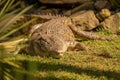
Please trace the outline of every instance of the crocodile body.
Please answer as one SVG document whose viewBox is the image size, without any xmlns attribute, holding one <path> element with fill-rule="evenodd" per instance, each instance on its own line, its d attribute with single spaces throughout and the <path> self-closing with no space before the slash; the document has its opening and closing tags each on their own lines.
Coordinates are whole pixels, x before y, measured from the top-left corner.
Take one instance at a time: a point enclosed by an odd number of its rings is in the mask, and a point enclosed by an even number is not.
<svg viewBox="0 0 120 80">
<path fill-rule="evenodd" d="M 76 34 L 83 37 L 90 39 L 95 39 L 106 40 L 109 38 L 99 36 L 93 33 L 89 32 L 82 31 L 78 31 L 77 29 L 72 22 L 72 19 L 69 17 L 60 17 L 62 18 L 58 18 L 52 19 L 42 24 L 38 24 L 34 26 L 33 27 L 33 28 L 30 34 L 31 39 L 30 43 L 31 47 L 30 47 L 33 52 L 31 53 L 36 54 L 42 56 L 49 56 L 53 55 L 51 56 L 61 55 L 65 52 L 70 49 L 70 50 L 73 49 L 78 48 L 79 50 L 82 49 L 86 49 L 86 46 L 85 48 L 84 44 L 77 42 L 75 37 L 74 35 Z"/>
</svg>

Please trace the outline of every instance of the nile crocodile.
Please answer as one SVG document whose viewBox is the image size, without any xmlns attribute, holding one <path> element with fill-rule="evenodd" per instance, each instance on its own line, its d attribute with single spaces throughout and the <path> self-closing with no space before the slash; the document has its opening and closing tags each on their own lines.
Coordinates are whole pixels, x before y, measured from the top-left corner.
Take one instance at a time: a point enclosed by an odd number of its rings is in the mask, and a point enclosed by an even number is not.
<svg viewBox="0 0 120 80">
<path fill-rule="evenodd" d="M 109 38 L 104 36 L 100 36 L 96 34 L 95 33 L 82 31 L 77 29 L 74 24 L 72 20 L 72 18 L 68 17 L 62 17 L 58 18 L 55 18 L 48 21 L 42 24 L 38 24 L 34 26 L 33 27 L 31 30 L 30 37 L 31 41 L 30 39 L 30 47 L 32 51 L 32 54 L 36 54 L 42 56 L 53 56 L 53 57 L 64 55 L 62 54 L 68 50 L 74 49 L 77 48 L 79 50 L 84 49 L 88 49 L 84 46 L 85 45 L 81 43 L 76 40 L 75 35 L 79 35 L 80 36 L 88 39 L 101 40 L 109 40 Z"/>
</svg>

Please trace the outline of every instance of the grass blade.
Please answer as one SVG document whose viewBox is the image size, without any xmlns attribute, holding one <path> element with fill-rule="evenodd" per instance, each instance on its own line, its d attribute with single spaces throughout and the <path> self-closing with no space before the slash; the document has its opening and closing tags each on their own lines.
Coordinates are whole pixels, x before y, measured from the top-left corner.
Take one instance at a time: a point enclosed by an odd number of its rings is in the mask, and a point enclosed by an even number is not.
<svg viewBox="0 0 120 80">
<path fill-rule="evenodd" d="M 1 28 L 0 33 L 6 29 L 8 27 L 9 27 L 10 24 L 16 20 L 16 18 L 17 18 L 21 15 L 27 11 L 34 6 L 30 6 L 28 7 L 23 10 L 18 14 L 14 17 L 6 24 L 5 23 L 4 27 Z"/>
<path fill-rule="evenodd" d="M 10 2 L 10 0 L 8 0 L 4 7 L 3 8 L 0 13 L 0 17 L 5 13 L 6 9 Z"/>
<path fill-rule="evenodd" d="M 18 28 L 11 31 L 4 35 L 5 36 L 0 37 L 0 41 L 1 40 L 14 33 L 24 27 L 28 25 L 35 20 L 37 19 L 33 19 L 29 21 L 24 24 Z"/>
</svg>

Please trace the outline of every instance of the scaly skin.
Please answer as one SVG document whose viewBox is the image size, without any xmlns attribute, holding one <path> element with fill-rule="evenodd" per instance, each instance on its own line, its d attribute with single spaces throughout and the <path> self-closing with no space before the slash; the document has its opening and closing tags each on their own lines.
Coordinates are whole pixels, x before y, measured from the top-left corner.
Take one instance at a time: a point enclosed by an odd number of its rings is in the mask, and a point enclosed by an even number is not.
<svg viewBox="0 0 120 80">
<path fill-rule="evenodd" d="M 30 34 L 31 40 L 30 45 L 33 47 L 31 48 L 34 52 L 32 53 L 35 54 L 42 56 L 50 56 L 63 55 L 61 54 L 67 51 L 67 50 L 76 48 L 77 45 L 77 48 L 82 49 L 86 49 L 86 47 L 81 43 L 77 42 L 75 37 L 74 34 L 75 33 L 80 36 L 90 39 L 106 40 L 110 40 L 106 37 L 102 37 L 90 32 L 80 31 L 77 30 L 77 29 L 72 22 L 72 19 L 69 17 L 62 17 L 60 18 L 52 19 L 42 24 L 38 24 L 33 27 L 35 29 L 33 30 L 32 30 Z"/>
</svg>

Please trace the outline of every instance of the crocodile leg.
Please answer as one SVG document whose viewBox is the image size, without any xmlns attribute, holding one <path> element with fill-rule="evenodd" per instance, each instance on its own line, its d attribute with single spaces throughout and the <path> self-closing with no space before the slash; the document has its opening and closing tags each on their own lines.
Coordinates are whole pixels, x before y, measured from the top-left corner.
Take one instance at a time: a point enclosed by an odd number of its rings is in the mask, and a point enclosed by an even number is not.
<svg viewBox="0 0 120 80">
<path fill-rule="evenodd" d="M 82 43 L 81 42 L 77 42 L 75 46 L 75 50 L 86 50 L 87 51 L 88 50 L 87 46 L 86 46 Z"/>
<path fill-rule="evenodd" d="M 111 39 L 105 36 L 100 36 L 96 34 L 91 32 L 81 31 L 77 29 L 74 25 L 69 25 L 70 29 L 78 35 L 82 37 L 84 37 L 88 39 L 97 40 L 111 40 Z"/>
<path fill-rule="evenodd" d="M 66 50 L 70 51 L 75 50 L 75 51 L 84 50 L 88 50 L 88 49 L 83 43 L 76 41 L 67 41 L 68 49 Z"/>
</svg>

